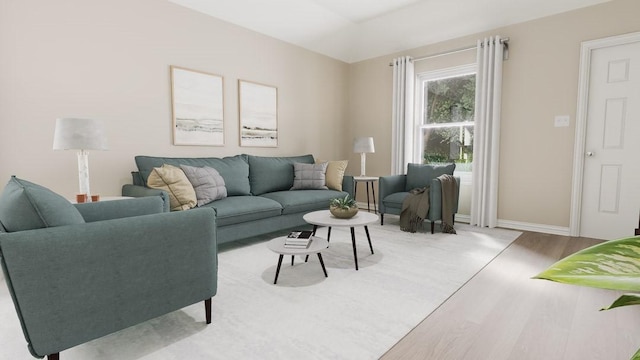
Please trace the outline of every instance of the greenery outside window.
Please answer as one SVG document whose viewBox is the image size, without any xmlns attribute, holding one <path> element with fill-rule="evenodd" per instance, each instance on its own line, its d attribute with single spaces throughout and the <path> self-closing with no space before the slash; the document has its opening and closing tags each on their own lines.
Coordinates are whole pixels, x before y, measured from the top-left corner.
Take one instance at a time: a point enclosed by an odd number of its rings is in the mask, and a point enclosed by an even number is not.
<svg viewBox="0 0 640 360">
<path fill-rule="evenodd" d="M 418 129 L 415 153 L 415 159 L 423 163 L 456 163 L 456 171 L 470 172 L 473 159 L 474 120 L 475 98 L 476 65 L 471 65 L 452 68 L 422 74 L 418 76 L 419 106 L 417 125 Z"/>
</svg>

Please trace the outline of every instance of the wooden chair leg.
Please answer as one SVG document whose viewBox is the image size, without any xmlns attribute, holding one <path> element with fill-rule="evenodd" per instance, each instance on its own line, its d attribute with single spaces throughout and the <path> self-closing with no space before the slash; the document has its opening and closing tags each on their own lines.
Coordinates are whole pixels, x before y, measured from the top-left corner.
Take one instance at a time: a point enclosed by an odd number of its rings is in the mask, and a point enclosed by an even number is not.
<svg viewBox="0 0 640 360">
<path fill-rule="evenodd" d="M 47 355 L 47 360 L 59 360 L 59 353 L 53 353 L 55 354 L 51 354 Z"/>
<path fill-rule="evenodd" d="M 206 324 L 210 324 L 211 323 L 212 311 L 212 299 L 210 298 L 204 300 L 205 309 L 206 319 Z"/>
</svg>

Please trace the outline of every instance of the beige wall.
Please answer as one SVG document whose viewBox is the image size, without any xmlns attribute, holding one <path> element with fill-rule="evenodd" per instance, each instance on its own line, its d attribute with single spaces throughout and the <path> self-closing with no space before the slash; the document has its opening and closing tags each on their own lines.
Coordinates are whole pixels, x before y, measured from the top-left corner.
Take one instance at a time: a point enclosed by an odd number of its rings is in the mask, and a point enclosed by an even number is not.
<svg viewBox="0 0 640 360">
<path fill-rule="evenodd" d="M 54 120 L 59 117 L 84 117 L 100 119 L 106 122 L 111 151 L 91 152 L 90 159 L 92 191 L 107 195 L 119 195 L 121 185 L 131 181 L 129 172 L 135 169 L 134 156 L 138 154 L 168 156 L 223 156 L 244 153 L 271 155 L 295 155 L 311 153 L 320 158 L 333 159 L 343 156 L 342 128 L 347 114 L 348 65 L 344 63 L 215 19 L 162 0 L 109 1 L 65 0 L 47 1 L 3 0 L 0 6 L 0 182 L 2 187 L 11 174 L 45 185 L 70 198 L 77 192 L 77 165 L 75 151 L 52 151 Z M 225 147 L 172 146 L 169 64 L 224 75 Z M 277 86 L 279 98 L 279 146 L 275 148 L 238 147 L 237 79 L 249 80 Z"/>
<path fill-rule="evenodd" d="M 375 138 L 377 152 L 368 157 L 367 170 L 370 175 L 387 175 L 391 167 L 391 93 L 392 71 L 388 64 L 394 58 L 400 55 L 422 56 L 472 45 L 481 37 L 495 35 L 510 37 L 510 59 L 504 63 L 498 218 L 506 221 L 555 226 L 565 228 L 569 226 L 575 122 L 580 46 L 580 42 L 640 30 L 640 0 L 616 0 L 609 3 L 490 31 L 408 51 L 352 64 L 350 70 L 350 106 L 348 135 L 353 136 L 366 132 Z M 467 52 L 450 57 L 444 57 L 417 63 L 416 72 L 441 67 L 454 66 L 469 60 Z M 571 127 L 554 128 L 554 115 L 571 115 Z"/>
</svg>

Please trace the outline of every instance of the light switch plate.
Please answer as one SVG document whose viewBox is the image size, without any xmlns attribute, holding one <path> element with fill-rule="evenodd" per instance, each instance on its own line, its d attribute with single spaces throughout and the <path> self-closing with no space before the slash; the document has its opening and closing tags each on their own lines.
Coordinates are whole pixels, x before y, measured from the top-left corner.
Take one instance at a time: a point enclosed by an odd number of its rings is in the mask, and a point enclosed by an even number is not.
<svg viewBox="0 0 640 360">
<path fill-rule="evenodd" d="M 570 116 L 568 115 L 557 115 L 559 116 L 555 116 L 554 126 L 557 127 L 568 127 L 570 123 Z"/>
</svg>

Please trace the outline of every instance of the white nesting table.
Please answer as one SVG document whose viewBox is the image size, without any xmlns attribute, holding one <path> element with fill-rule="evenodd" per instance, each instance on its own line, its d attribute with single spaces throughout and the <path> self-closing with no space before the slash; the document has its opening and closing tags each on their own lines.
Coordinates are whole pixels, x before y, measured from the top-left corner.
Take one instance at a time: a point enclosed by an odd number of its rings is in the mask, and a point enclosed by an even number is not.
<svg viewBox="0 0 640 360">
<path fill-rule="evenodd" d="M 327 226 L 328 228 L 327 242 L 330 242 L 331 227 L 350 227 L 355 266 L 355 269 L 358 270 L 358 262 L 356 248 L 355 234 L 354 227 L 359 226 L 364 226 L 364 227 L 371 252 L 372 255 L 374 253 L 367 225 L 378 221 L 378 215 L 363 211 L 359 211 L 354 217 L 347 219 L 336 218 L 331 214 L 329 210 L 323 210 L 304 214 L 303 219 L 308 223 L 314 225 L 313 231 L 314 236 L 318 226 Z"/>
<path fill-rule="evenodd" d="M 328 247 L 328 241 L 319 237 L 312 236 L 312 241 L 308 248 L 303 249 L 289 248 L 285 247 L 284 244 L 287 237 L 286 236 L 273 239 L 268 242 L 267 247 L 272 251 L 279 254 L 279 258 L 276 272 L 274 280 L 274 284 L 276 284 L 284 255 L 292 255 L 292 267 L 294 262 L 294 256 L 299 255 L 306 255 L 308 258 L 308 255 L 316 253 L 326 278 L 328 275 L 323 260 L 322 256 L 320 252 Z"/>
</svg>

